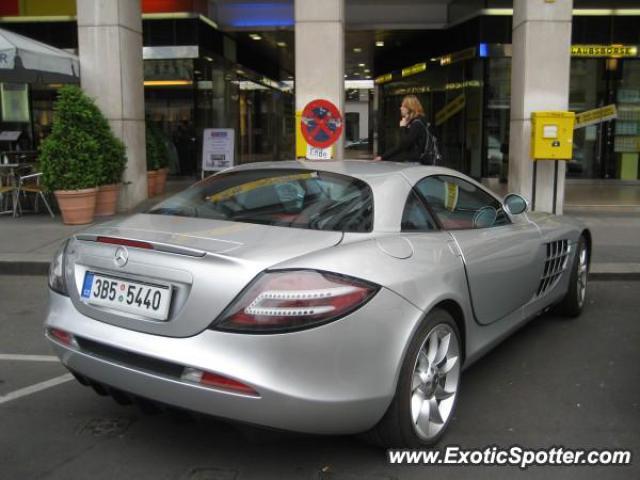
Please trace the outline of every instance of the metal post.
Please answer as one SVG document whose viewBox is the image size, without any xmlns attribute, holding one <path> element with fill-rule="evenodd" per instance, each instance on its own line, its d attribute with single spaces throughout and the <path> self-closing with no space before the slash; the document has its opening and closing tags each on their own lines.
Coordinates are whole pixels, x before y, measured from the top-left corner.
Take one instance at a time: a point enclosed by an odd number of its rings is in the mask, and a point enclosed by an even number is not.
<svg viewBox="0 0 640 480">
<path fill-rule="evenodd" d="M 536 189 L 537 167 L 537 160 L 534 160 L 533 163 L 532 185 L 532 197 L 531 210 L 535 212 L 536 193 Z"/>
<path fill-rule="evenodd" d="M 558 175 L 559 165 L 558 160 L 554 160 L 554 175 L 553 196 L 553 205 L 552 210 L 553 214 L 556 214 L 557 192 L 558 186 Z"/>
</svg>

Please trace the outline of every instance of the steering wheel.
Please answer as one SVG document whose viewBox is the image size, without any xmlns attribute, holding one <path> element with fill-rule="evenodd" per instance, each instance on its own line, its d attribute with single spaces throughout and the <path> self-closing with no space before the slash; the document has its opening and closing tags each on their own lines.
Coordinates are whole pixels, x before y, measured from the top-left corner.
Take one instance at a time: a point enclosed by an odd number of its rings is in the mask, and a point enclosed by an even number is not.
<svg viewBox="0 0 640 480">
<path fill-rule="evenodd" d="M 496 209 L 490 206 L 484 206 L 475 212 L 473 218 L 473 228 L 484 228 L 492 226 L 495 222 L 497 218 L 497 213 Z"/>
</svg>

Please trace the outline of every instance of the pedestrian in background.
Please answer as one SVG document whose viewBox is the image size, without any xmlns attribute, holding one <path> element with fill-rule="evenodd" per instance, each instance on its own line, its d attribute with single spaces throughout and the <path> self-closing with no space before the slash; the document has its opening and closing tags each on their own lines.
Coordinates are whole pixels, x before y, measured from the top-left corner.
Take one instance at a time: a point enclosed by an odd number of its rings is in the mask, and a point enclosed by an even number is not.
<svg viewBox="0 0 640 480">
<path fill-rule="evenodd" d="M 386 160 L 400 162 L 419 162 L 425 164 L 434 165 L 439 158 L 436 139 L 429 131 L 429 126 L 426 120 L 423 107 L 418 98 L 414 95 L 408 95 L 403 98 L 400 109 L 401 119 L 399 125 L 401 129 L 401 139 L 399 143 L 379 156 L 375 157 L 374 161 Z"/>
</svg>

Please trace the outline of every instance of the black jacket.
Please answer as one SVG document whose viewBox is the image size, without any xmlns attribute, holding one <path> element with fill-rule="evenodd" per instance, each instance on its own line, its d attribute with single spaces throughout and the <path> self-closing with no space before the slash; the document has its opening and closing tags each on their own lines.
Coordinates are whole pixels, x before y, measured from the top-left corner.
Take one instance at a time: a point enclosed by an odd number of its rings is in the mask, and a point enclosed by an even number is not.
<svg viewBox="0 0 640 480">
<path fill-rule="evenodd" d="M 391 148 L 382 154 L 381 158 L 385 160 L 401 162 L 418 162 L 424 151 L 426 140 L 426 119 L 422 116 L 418 116 L 411 121 L 407 127 L 401 127 L 401 140 L 395 147 Z"/>
</svg>

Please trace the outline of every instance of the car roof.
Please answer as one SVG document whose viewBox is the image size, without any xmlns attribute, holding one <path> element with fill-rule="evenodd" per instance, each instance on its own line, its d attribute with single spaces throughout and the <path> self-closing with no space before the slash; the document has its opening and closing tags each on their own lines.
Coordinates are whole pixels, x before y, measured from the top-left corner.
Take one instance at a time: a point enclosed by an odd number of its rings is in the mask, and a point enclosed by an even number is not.
<svg viewBox="0 0 640 480">
<path fill-rule="evenodd" d="M 362 179 L 393 174 L 402 174 L 409 180 L 423 177 L 427 175 L 442 174 L 460 176 L 459 172 L 444 167 L 432 166 L 426 166 L 416 163 L 407 163 L 383 161 L 357 160 L 331 161 L 290 160 L 286 161 L 258 162 L 240 165 L 231 169 L 233 170 L 258 169 L 305 169 L 342 174 Z"/>
</svg>

